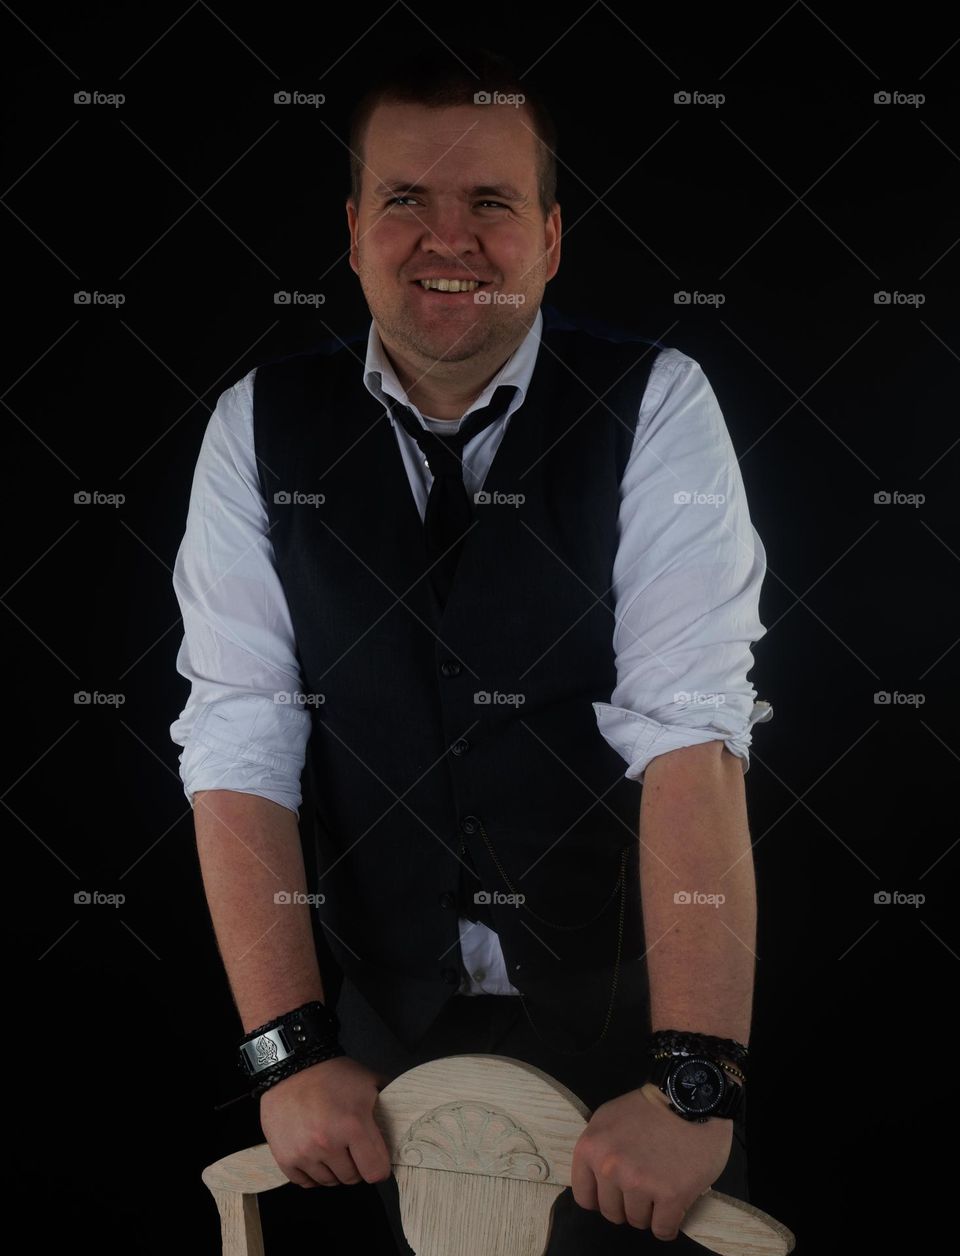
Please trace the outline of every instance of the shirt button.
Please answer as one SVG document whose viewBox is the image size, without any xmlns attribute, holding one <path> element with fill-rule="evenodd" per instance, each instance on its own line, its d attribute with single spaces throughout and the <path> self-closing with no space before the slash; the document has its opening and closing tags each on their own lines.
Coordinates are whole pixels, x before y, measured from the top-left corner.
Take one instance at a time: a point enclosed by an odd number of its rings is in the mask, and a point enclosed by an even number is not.
<svg viewBox="0 0 960 1256">
<path fill-rule="evenodd" d="M 462 738 L 452 744 L 451 749 L 454 754 L 459 756 L 467 752 L 470 747 L 470 742 Z"/>
<path fill-rule="evenodd" d="M 484 969 L 479 969 L 472 974 L 475 981 L 479 983 L 483 982 L 486 977 L 486 973 Z"/>
<path fill-rule="evenodd" d="M 462 667 L 460 663 L 455 660 L 447 659 L 441 663 L 441 672 L 444 677 L 452 677 L 460 674 Z"/>
</svg>

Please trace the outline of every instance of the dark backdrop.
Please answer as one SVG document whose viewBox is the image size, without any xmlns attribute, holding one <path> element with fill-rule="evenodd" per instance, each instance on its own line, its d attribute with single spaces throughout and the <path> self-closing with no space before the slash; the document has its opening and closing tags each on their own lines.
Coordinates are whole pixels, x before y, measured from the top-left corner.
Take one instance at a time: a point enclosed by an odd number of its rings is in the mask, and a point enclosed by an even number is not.
<svg viewBox="0 0 960 1256">
<path fill-rule="evenodd" d="M 959 546 L 954 511 L 960 346 L 955 297 L 960 256 L 956 15 L 922 3 L 882 20 L 872 4 L 830 12 L 797 0 L 759 12 L 714 5 L 641 9 L 602 0 L 567 16 L 491 2 L 452 20 L 439 5 L 343 6 L 333 25 L 320 6 L 281 2 L 244 14 L 217 3 L 29 7 L 4 3 L 3 232 L 8 320 L 1 386 L 8 447 L 5 607 L 8 732 L 1 801 L 14 874 L 7 887 L 8 1141 L 18 1174 L 11 1209 L 36 1230 L 39 1249 L 85 1235 L 103 1254 L 218 1250 L 217 1216 L 199 1176 L 204 1164 L 262 1137 L 252 1103 L 223 1104 L 239 1091 L 233 1063 L 238 1024 L 205 907 L 189 811 L 168 732 L 188 693 L 173 664 L 182 633 L 171 578 L 200 440 L 217 395 L 258 362 L 358 328 L 367 312 L 347 259 L 345 118 L 371 53 L 431 30 L 441 40 L 472 33 L 502 45 L 551 96 L 560 130 L 560 195 L 566 231 L 560 273 L 546 291 L 550 303 L 674 345 L 701 362 L 722 404 L 769 564 L 753 681 L 776 715 L 757 729 L 747 788 L 761 899 L 750 1140 L 753 1200 L 797 1232 L 799 1253 L 866 1251 L 880 1236 L 930 1251 L 948 1181 L 931 1132 L 952 1129 L 952 1043 L 943 1014 L 954 1003 L 959 941 L 949 885 L 957 870 L 955 683 Z M 348 1221 L 375 1244 L 385 1236 L 370 1186 L 282 1191 L 262 1199 L 268 1238 L 304 1226 L 333 1252 Z M 323 292 L 320 308 L 274 305 L 276 290 Z M 320 108 L 275 106 L 275 91 L 323 92 Z M 122 907 L 74 904 L 77 891 L 125 894 Z M 122 505 L 74 504 L 75 492 L 123 493 Z M 78 691 L 122 694 L 122 706 L 74 703 Z M 75 292 L 122 293 L 123 305 L 74 303 Z M 677 291 L 723 294 L 723 304 L 676 304 Z M 723 103 L 675 104 L 677 91 L 723 94 Z M 75 104 L 81 91 L 124 94 L 123 103 Z M 874 901 L 879 893 L 926 896 L 921 905 Z M 925 97 L 877 104 L 877 91 Z"/>
</svg>

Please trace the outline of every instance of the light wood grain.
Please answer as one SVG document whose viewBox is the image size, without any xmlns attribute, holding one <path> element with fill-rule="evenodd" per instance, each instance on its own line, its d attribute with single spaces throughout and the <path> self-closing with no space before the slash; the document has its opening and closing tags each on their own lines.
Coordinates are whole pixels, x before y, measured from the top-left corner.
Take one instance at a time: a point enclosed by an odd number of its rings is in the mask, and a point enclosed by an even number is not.
<svg viewBox="0 0 960 1256">
<path fill-rule="evenodd" d="M 573 1149 L 591 1113 L 573 1092 L 532 1064 L 493 1054 L 462 1054 L 428 1062 L 396 1078 L 380 1092 L 373 1114 L 388 1147 L 398 1188 L 404 1233 L 417 1256 L 543 1256 L 550 1235 L 551 1211 L 558 1194 L 570 1184 Z M 256 1194 L 288 1182 L 265 1143 L 230 1155 L 205 1168 L 202 1179 L 212 1192 L 220 1212 L 223 1256 L 264 1256 Z M 687 1211 L 680 1229 L 706 1249 L 724 1256 L 787 1256 L 796 1243 L 789 1229 L 753 1206 L 711 1188 Z"/>
</svg>

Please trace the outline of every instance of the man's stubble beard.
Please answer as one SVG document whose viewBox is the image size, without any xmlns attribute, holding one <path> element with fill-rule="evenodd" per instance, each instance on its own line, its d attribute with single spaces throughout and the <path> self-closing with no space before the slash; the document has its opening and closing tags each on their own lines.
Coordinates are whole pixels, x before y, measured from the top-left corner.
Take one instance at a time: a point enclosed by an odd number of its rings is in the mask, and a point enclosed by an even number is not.
<svg viewBox="0 0 960 1256">
<path fill-rule="evenodd" d="M 375 279 L 369 284 L 361 265 L 361 282 L 371 314 L 379 327 L 411 354 L 426 362 L 460 362 L 485 353 L 496 355 L 502 348 L 506 357 L 512 352 L 529 329 L 529 323 L 521 319 L 526 306 L 485 310 L 475 325 L 464 331 L 463 327 L 433 336 L 401 305 L 394 309 L 387 308 L 387 302 L 380 300 L 380 288 Z"/>
</svg>

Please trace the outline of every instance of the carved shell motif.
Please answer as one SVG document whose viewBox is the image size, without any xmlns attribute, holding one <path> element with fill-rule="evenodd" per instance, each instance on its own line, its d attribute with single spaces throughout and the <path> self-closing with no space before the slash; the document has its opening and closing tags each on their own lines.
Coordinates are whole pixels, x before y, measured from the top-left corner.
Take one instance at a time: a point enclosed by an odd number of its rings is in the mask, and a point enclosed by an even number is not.
<svg viewBox="0 0 960 1256">
<path fill-rule="evenodd" d="M 399 1149 L 400 1164 L 469 1172 L 539 1181 L 548 1179 L 550 1170 L 547 1162 L 539 1153 L 533 1139 L 504 1112 L 477 1101 L 454 1101 L 437 1107 L 416 1120 L 410 1127 Z"/>
</svg>

